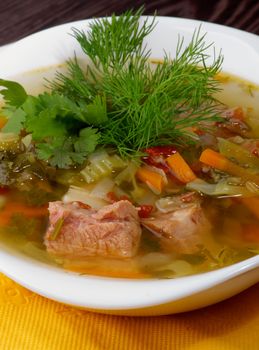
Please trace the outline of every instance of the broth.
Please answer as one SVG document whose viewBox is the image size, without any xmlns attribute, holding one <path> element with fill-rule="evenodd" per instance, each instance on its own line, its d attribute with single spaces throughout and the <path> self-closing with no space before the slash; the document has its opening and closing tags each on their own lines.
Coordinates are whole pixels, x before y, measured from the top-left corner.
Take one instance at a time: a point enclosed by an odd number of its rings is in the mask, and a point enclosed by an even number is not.
<svg viewBox="0 0 259 350">
<path fill-rule="evenodd" d="M 46 208 L 46 202 L 54 200 L 61 200 L 71 183 L 85 190 L 91 191 L 95 185 L 86 183 L 80 174 L 80 170 L 54 171 L 45 185 L 44 170 L 40 182 L 36 179 L 30 180 L 33 187 L 40 185 L 38 192 L 31 192 L 26 190 L 26 181 L 22 184 L 22 179 L 18 180 L 18 188 L 7 190 L 3 188 L 0 197 L 0 201 L 4 202 L 0 219 L 1 227 L 0 231 L 1 241 L 8 245 L 33 258 L 83 274 L 104 275 L 102 276 L 133 278 L 170 278 L 202 272 L 221 267 L 246 259 L 258 253 L 259 249 L 259 222 L 255 214 L 244 204 L 234 197 L 220 196 L 214 198 L 205 195 L 201 197 L 203 209 L 206 217 L 210 220 L 212 227 L 210 235 L 205 246 L 201 246 L 198 252 L 194 254 L 185 254 L 180 252 L 168 251 L 162 248 L 160 239 L 145 228 L 142 228 L 142 234 L 140 246 L 136 257 L 121 259 L 97 257 L 89 257 L 85 259 L 71 259 L 53 256 L 47 253 L 42 240 L 48 225 L 48 216 Z M 223 90 L 216 97 L 229 108 L 239 106 L 246 110 L 246 122 L 251 128 L 248 135 L 254 139 L 259 138 L 259 88 L 238 78 L 222 73 L 219 78 L 223 83 Z M 35 85 L 43 75 L 51 79 L 57 66 L 47 70 L 42 70 L 15 78 L 36 94 L 44 90 L 44 86 Z M 37 204 L 41 201 L 45 205 L 41 208 L 44 214 L 31 217 L 29 212 L 24 216 L 23 205 Z M 139 184 L 145 193 L 145 198 L 138 201 L 137 205 L 154 203 L 159 197 L 143 184 Z M 172 186 L 161 197 L 181 193 L 184 186 L 176 183 Z M 132 189 L 128 184 L 122 182 L 120 189 L 122 193 L 130 196 Z M 7 218 L 5 214 L 5 208 L 14 205 L 12 215 Z M 118 175 L 118 170 L 108 176 L 112 180 Z M 44 187 L 51 186 L 51 194 Z"/>
</svg>

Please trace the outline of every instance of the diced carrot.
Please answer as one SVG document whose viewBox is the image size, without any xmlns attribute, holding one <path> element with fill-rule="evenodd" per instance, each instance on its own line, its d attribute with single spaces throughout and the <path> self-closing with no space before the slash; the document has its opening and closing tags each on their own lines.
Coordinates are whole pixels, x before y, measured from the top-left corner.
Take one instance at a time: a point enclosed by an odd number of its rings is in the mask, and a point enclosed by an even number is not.
<svg viewBox="0 0 259 350">
<path fill-rule="evenodd" d="M 0 116 L 0 129 L 2 129 L 5 125 L 7 121 L 7 118 L 4 116 Z"/>
<path fill-rule="evenodd" d="M 224 171 L 226 170 L 229 160 L 224 156 L 217 152 L 211 149 L 205 149 L 202 153 L 199 160 L 203 163 L 217 169 Z"/>
<path fill-rule="evenodd" d="M 243 198 L 239 198 L 239 199 L 259 220 L 259 197 L 245 197 Z"/>
<path fill-rule="evenodd" d="M 149 170 L 147 167 L 140 167 L 136 173 L 137 178 L 141 181 L 145 183 L 154 191 L 158 194 L 162 192 L 164 185 L 164 179 L 162 175 L 154 171 Z"/>
<path fill-rule="evenodd" d="M 196 177 L 192 170 L 180 154 L 178 152 L 166 158 L 166 161 L 174 175 L 177 179 L 184 183 L 187 183 L 192 181 L 197 178 Z"/>
<path fill-rule="evenodd" d="M 215 151 L 211 149 L 205 149 L 202 153 L 199 160 L 203 163 L 217 169 L 227 173 L 231 175 L 239 177 L 246 181 L 251 181 L 259 185 L 259 176 L 251 171 L 251 170 L 243 168 L 240 166 L 234 163 L 224 156 L 218 152 Z"/>
</svg>

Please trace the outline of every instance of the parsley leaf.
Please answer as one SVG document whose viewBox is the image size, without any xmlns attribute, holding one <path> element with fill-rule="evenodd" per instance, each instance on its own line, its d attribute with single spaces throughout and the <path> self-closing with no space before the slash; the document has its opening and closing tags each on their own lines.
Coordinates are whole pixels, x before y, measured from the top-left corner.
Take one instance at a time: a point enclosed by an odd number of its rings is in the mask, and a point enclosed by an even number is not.
<svg viewBox="0 0 259 350">
<path fill-rule="evenodd" d="M 69 98 L 63 95 L 56 93 L 48 94 L 50 93 L 45 93 L 38 96 L 40 108 L 44 110 L 45 109 L 50 109 L 54 111 L 60 118 L 65 118 L 70 117 L 79 121 L 92 125 L 96 126 L 104 123 L 107 119 L 106 105 L 106 101 L 104 98 L 97 95 L 92 102 L 88 104 L 83 102 L 77 103 L 73 101 Z"/>
<path fill-rule="evenodd" d="M 96 126 L 105 123 L 107 119 L 106 100 L 98 95 L 89 103 L 83 101 L 75 102 L 68 97 L 56 92 L 50 93 L 45 92 L 36 97 L 29 95 L 20 107 L 13 106 L 9 104 L 4 108 L 8 121 L 3 130 L 5 132 L 12 132 L 18 134 L 23 129 L 32 135 L 32 139 L 35 144 L 37 156 L 41 159 L 47 161 L 53 166 L 61 168 L 67 168 L 76 164 L 82 164 L 86 159 L 87 155 L 94 151 L 99 141 L 99 134 L 96 129 L 93 129 L 89 126 Z"/>
<path fill-rule="evenodd" d="M 60 168 L 68 168 L 74 163 L 82 164 L 86 159 L 87 156 L 94 151 L 98 143 L 99 135 L 96 129 L 88 128 L 82 129 L 78 137 L 54 137 L 49 140 L 49 142 L 39 143 L 37 145 L 37 154 L 38 158 L 49 162 L 52 166 L 56 166 Z"/>
<path fill-rule="evenodd" d="M 12 106 L 19 107 L 24 103 L 27 97 L 27 94 L 25 90 L 19 83 L 12 81 L 1 79 L 0 80 L 0 86 L 6 88 L 1 90 L 1 94 L 3 95 L 6 102 L 7 103 Z"/>
<path fill-rule="evenodd" d="M 5 132 L 6 133 L 12 133 L 19 134 L 21 130 L 22 128 L 23 130 L 23 124 L 25 120 L 26 114 L 21 108 L 16 108 L 12 106 L 6 106 L 8 107 L 4 108 L 4 113 L 8 120 L 6 124 L 2 129 L 1 131 Z"/>
<path fill-rule="evenodd" d="M 55 111 L 47 109 L 41 111 L 38 115 L 28 118 L 27 119 L 25 125 L 28 132 L 32 133 L 33 140 L 40 140 L 54 136 L 63 136 L 67 135 L 66 125 L 56 118 Z"/>
<path fill-rule="evenodd" d="M 86 113 L 85 113 L 84 117 L 84 121 L 91 125 L 98 126 L 104 123 L 108 120 L 107 115 L 106 101 L 105 97 L 102 97 L 98 95 L 93 99 L 93 102 L 88 104 L 84 106 L 81 103 L 81 108 L 85 108 Z"/>
<path fill-rule="evenodd" d="M 78 153 L 86 155 L 91 153 L 94 151 L 99 140 L 99 134 L 98 134 L 96 129 L 89 128 L 85 128 L 80 131 L 79 137 L 74 144 L 75 151 Z"/>
</svg>

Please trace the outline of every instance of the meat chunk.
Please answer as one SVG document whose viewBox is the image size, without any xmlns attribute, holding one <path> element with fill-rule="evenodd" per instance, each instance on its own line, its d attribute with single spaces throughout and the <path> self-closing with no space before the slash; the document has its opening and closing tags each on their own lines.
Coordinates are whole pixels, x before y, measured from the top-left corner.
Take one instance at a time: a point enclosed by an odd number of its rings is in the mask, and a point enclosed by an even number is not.
<svg viewBox="0 0 259 350">
<path fill-rule="evenodd" d="M 168 211 L 163 210 L 163 212 L 159 211 L 159 210 L 154 213 L 152 217 L 141 220 L 142 225 L 159 237 L 160 237 L 162 246 L 165 251 L 171 251 L 183 254 L 192 254 L 198 251 L 202 245 L 204 245 L 210 236 L 210 224 L 205 215 L 196 197 L 193 197 L 193 202 L 183 201 L 187 197 L 183 196 L 177 197 L 171 201 L 178 204 L 178 207 L 170 205 Z"/>
<path fill-rule="evenodd" d="M 82 207 L 81 203 L 75 202 L 65 204 L 59 201 L 49 203 L 49 216 L 50 224 L 45 236 L 44 242 L 49 253 L 70 258 L 79 258 L 91 256 L 96 256 L 122 258 L 126 258 L 134 256 L 138 248 L 141 235 L 141 230 L 137 210 L 129 201 L 123 200 L 106 206 L 99 210 L 88 209 Z M 63 223 L 56 237 L 52 237 L 59 222 Z"/>
</svg>

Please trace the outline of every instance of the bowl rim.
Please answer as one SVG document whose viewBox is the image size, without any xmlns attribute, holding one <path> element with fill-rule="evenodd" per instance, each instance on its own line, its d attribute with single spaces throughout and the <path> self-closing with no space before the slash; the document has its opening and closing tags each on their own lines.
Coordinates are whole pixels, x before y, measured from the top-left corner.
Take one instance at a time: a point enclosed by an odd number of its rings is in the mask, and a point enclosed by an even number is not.
<svg viewBox="0 0 259 350">
<path fill-rule="evenodd" d="M 259 268 L 259 255 L 220 269 L 198 274 L 171 279 L 128 279 L 92 276 L 83 276 L 54 267 L 51 267 L 45 264 L 19 254 L 13 255 L 6 249 L 0 247 L 0 270 L 12 279 L 27 288 L 45 297 L 68 304 L 83 307 L 89 307 L 95 309 L 110 309 L 117 310 L 141 308 L 157 305 L 186 297 L 224 282 L 246 272 Z M 211 30 L 225 34 L 225 33 L 236 36 L 253 47 L 259 55 L 259 36 L 237 29 L 221 25 L 203 21 L 172 17 L 165 17 L 157 16 L 157 21 L 170 21 L 174 24 L 193 28 L 193 25 L 205 24 L 207 32 Z M 16 45 L 21 45 L 43 35 L 50 34 L 54 31 L 59 30 L 67 30 L 74 26 L 76 27 L 90 23 L 93 19 L 87 19 L 67 23 L 49 28 L 30 35 L 6 46 L 0 51 L 0 55 L 4 54 L 7 55 L 14 50 Z M 143 18 L 152 18 L 152 16 L 143 16 Z M 127 295 L 126 301 L 123 295 Z"/>
</svg>

